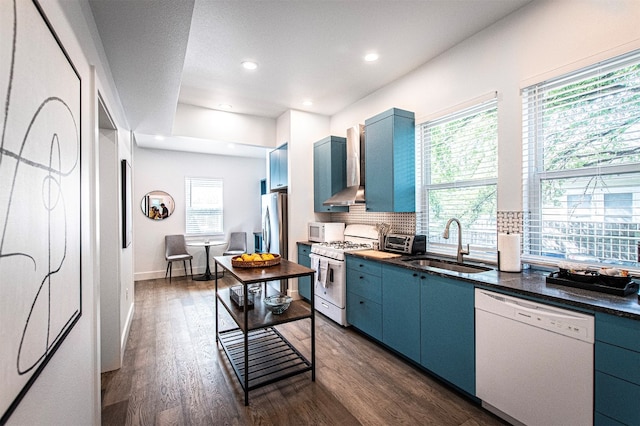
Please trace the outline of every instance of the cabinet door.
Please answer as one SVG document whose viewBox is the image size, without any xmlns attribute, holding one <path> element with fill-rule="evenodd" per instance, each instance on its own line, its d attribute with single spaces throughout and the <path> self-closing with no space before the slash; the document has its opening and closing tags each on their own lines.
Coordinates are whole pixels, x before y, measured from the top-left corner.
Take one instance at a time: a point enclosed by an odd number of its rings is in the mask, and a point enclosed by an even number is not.
<svg viewBox="0 0 640 426">
<path fill-rule="evenodd" d="M 288 144 L 285 144 L 279 148 L 280 153 L 279 158 L 279 181 L 284 187 L 288 187 Z"/>
<path fill-rule="evenodd" d="M 640 410 L 638 407 L 638 401 L 640 397 L 640 386 L 598 371 L 595 371 L 595 411 L 607 417 L 615 420 L 623 424 L 632 425 L 640 425 Z M 608 421 L 602 424 L 613 424 Z"/>
<path fill-rule="evenodd" d="M 464 282 L 431 275 L 421 282 L 421 364 L 429 370 L 470 394 L 475 394 L 475 339 L 474 310 L 474 285 Z"/>
<path fill-rule="evenodd" d="M 385 344 L 416 362 L 420 362 L 420 282 L 424 275 L 420 275 L 416 272 L 408 269 L 384 266 L 382 270 L 382 340 Z"/>
<path fill-rule="evenodd" d="M 640 362 L 640 321 L 596 312 L 595 325 L 595 412 L 596 424 L 614 424 L 613 419 L 623 424 L 640 424 L 640 411 L 636 402 L 640 399 L 640 370 L 638 366 Z"/>
<path fill-rule="evenodd" d="M 287 144 L 286 144 L 269 153 L 270 183 L 270 190 L 276 190 L 283 189 L 287 187 L 288 174 L 287 165 L 288 152 L 287 149 Z"/>
<path fill-rule="evenodd" d="M 366 126 L 365 151 L 365 183 L 366 191 L 365 195 L 366 205 L 366 210 L 373 212 L 388 212 L 393 211 L 392 201 L 393 185 L 393 170 L 391 166 L 393 151 L 393 145 L 391 140 L 393 132 L 393 117 L 388 117 Z"/>
<path fill-rule="evenodd" d="M 346 258 L 346 262 L 348 273 L 348 275 L 351 270 L 352 275 L 361 272 L 377 277 L 381 277 L 381 262 L 375 261 L 354 257 L 347 254 Z"/>
<path fill-rule="evenodd" d="M 400 110 L 394 108 L 365 121 L 366 125 L 365 154 L 366 210 L 373 212 L 415 212 L 415 121 L 413 113 Z"/>
<path fill-rule="evenodd" d="M 347 322 L 370 336 L 377 340 L 382 340 L 382 313 L 381 305 L 361 295 L 347 291 Z"/>
<path fill-rule="evenodd" d="M 308 300 L 312 299 L 311 298 L 311 276 L 298 277 L 298 289 L 300 296 Z M 310 246 L 308 245 L 298 244 L 298 263 L 303 266 L 311 267 L 311 261 L 309 256 L 310 252 Z"/>
<path fill-rule="evenodd" d="M 326 206 L 322 203 L 332 196 L 346 187 L 346 142 L 345 138 L 331 136 L 315 143 L 314 146 L 314 212 L 344 212 L 348 211 L 348 206 Z"/>
</svg>

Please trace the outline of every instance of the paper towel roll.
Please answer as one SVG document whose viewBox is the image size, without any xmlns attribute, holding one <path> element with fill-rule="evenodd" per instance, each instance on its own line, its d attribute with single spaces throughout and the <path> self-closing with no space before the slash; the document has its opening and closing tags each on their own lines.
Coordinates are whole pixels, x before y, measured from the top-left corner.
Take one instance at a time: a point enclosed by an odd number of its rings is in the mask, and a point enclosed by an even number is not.
<svg viewBox="0 0 640 426">
<path fill-rule="evenodd" d="M 498 233 L 498 245 L 499 267 L 500 271 L 513 272 L 521 272 L 521 254 L 520 249 L 521 245 L 520 240 L 520 234 L 514 234 Z"/>
</svg>

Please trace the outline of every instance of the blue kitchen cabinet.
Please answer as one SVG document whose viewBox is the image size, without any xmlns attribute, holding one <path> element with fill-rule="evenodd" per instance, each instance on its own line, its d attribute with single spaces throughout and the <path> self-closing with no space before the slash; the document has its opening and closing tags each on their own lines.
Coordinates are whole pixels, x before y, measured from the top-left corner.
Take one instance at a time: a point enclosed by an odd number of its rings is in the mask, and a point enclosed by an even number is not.
<svg viewBox="0 0 640 426">
<path fill-rule="evenodd" d="M 640 424 L 640 376 L 640 321 L 596 312 L 595 323 L 595 407 L 594 424 L 599 425 L 606 425 L 619 424 L 636 425 Z"/>
<path fill-rule="evenodd" d="M 415 120 L 413 112 L 393 108 L 383 113 L 377 115 L 365 121 L 365 188 L 366 210 L 370 212 L 415 212 Z"/>
<path fill-rule="evenodd" d="M 347 277 L 346 285 L 347 289 L 347 322 L 380 342 L 382 339 L 382 278 L 381 263 L 370 261 L 346 255 Z"/>
<path fill-rule="evenodd" d="M 326 206 L 322 203 L 332 196 L 346 187 L 346 138 L 334 136 L 330 136 L 319 141 L 314 144 L 314 212 L 348 212 L 348 206 Z"/>
<path fill-rule="evenodd" d="M 426 279 L 421 281 L 421 292 L 420 296 L 421 306 L 421 334 L 420 338 L 421 350 L 421 365 L 447 381 L 471 395 L 475 395 L 475 344 L 474 285 L 465 282 L 441 277 L 434 275 L 428 275 Z"/>
<path fill-rule="evenodd" d="M 311 246 L 307 244 L 298 243 L 298 256 L 297 260 L 299 265 L 305 266 L 310 268 L 311 266 L 310 254 L 311 250 Z M 311 276 L 298 277 L 298 289 L 300 296 L 310 301 L 311 299 Z"/>
<path fill-rule="evenodd" d="M 283 144 L 283 145 L 274 150 L 269 153 L 270 183 L 270 189 L 273 191 L 286 189 L 288 185 L 288 144 Z"/>
<path fill-rule="evenodd" d="M 420 274 L 409 269 L 384 265 L 382 269 L 382 342 L 386 345 L 410 359 L 418 363 L 420 362 L 420 282 L 426 278 L 424 274 Z"/>
</svg>

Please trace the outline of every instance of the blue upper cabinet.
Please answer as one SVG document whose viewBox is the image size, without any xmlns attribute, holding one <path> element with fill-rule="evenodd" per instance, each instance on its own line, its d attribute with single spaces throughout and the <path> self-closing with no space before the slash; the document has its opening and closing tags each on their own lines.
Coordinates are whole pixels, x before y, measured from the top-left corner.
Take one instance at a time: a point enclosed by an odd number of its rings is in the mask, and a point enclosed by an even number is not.
<svg viewBox="0 0 640 426">
<path fill-rule="evenodd" d="M 288 183 L 288 144 L 284 144 L 269 153 L 270 183 L 270 191 L 287 189 Z"/>
<path fill-rule="evenodd" d="M 348 206 L 326 206 L 322 203 L 332 196 L 346 187 L 346 138 L 334 136 L 330 136 L 319 141 L 314 144 L 314 212 L 344 212 L 348 211 Z"/>
<path fill-rule="evenodd" d="M 365 121 L 365 188 L 366 210 L 372 212 L 415 212 L 415 118 L 413 112 L 393 108 L 383 113 L 377 115 Z"/>
</svg>

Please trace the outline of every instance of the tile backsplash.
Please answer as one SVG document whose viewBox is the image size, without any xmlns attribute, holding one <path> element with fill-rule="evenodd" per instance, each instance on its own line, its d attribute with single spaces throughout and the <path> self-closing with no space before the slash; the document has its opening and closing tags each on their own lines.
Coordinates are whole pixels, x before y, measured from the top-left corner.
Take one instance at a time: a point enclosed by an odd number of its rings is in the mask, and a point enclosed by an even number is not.
<svg viewBox="0 0 640 426">
<path fill-rule="evenodd" d="M 376 212 L 367 212 L 365 205 L 355 205 L 349 207 L 349 212 L 331 213 L 331 222 L 343 222 L 346 224 L 361 224 L 374 225 L 378 223 L 386 223 L 391 225 L 391 233 L 407 234 L 410 235 L 415 234 L 416 228 L 416 213 L 398 213 Z"/>
<path fill-rule="evenodd" d="M 410 235 L 416 233 L 416 213 L 377 213 L 367 212 L 365 205 L 355 205 L 349 207 L 349 212 L 331 213 L 331 222 L 343 222 L 346 224 L 363 224 L 374 225 L 377 223 L 387 223 L 391 225 L 391 232 Z M 525 218 L 525 212 L 519 211 L 497 211 L 497 233 L 506 233 L 523 234 Z"/>
<path fill-rule="evenodd" d="M 521 211 L 497 211 L 497 232 L 500 233 L 523 234 L 525 213 Z"/>
</svg>

